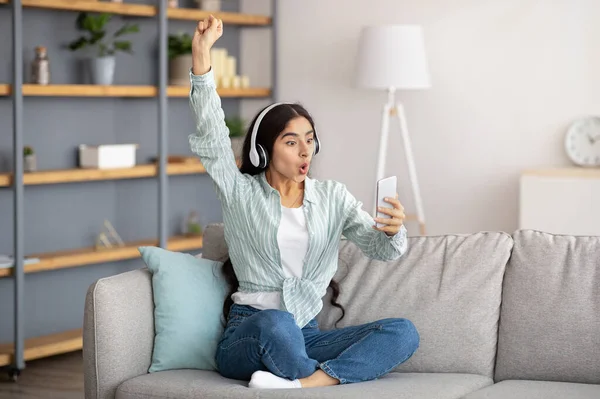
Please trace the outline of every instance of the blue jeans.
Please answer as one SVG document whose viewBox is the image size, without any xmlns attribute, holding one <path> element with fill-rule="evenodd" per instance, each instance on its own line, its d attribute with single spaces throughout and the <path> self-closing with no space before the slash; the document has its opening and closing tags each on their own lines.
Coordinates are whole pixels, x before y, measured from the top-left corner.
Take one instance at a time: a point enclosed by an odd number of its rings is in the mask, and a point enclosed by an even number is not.
<svg viewBox="0 0 600 399">
<path fill-rule="evenodd" d="M 308 377 L 320 369 L 343 384 L 372 380 L 384 375 L 410 358 L 419 346 L 419 335 L 415 327 L 409 320 L 398 318 L 388 318 L 365 324 L 326 331 L 320 331 L 315 318 L 302 329 L 297 326 L 291 313 L 279 310 L 259 310 L 250 306 L 234 304 L 231 308 L 226 328 L 216 350 L 216 361 L 220 374 L 227 378 L 248 381 L 253 373 L 259 370 L 268 371 L 280 377 L 292 380 Z"/>
</svg>

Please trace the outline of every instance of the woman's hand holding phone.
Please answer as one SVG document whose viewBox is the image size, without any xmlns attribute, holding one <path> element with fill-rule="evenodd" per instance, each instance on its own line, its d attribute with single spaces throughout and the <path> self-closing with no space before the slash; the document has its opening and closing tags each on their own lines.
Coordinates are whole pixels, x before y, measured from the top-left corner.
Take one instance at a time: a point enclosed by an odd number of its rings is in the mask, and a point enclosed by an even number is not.
<svg viewBox="0 0 600 399">
<path fill-rule="evenodd" d="M 404 213 L 404 208 L 398 199 L 398 194 L 396 191 L 397 178 L 393 176 L 378 181 L 377 186 L 377 215 L 374 219 L 376 223 L 373 227 L 374 229 L 385 232 L 388 236 L 392 236 L 399 232 L 401 227 L 403 224 L 406 217 Z M 392 207 L 384 206 L 385 201 L 393 206 Z M 381 214 L 390 216 L 389 217 L 379 216 Z"/>
</svg>

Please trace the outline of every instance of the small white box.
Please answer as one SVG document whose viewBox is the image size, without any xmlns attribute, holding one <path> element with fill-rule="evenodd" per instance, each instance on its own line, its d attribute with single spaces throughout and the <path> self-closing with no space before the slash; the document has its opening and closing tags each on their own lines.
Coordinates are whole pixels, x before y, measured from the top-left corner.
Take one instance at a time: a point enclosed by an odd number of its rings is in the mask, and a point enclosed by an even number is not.
<svg viewBox="0 0 600 399">
<path fill-rule="evenodd" d="M 115 145 L 101 145 L 95 146 L 79 145 L 79 166 L 82 168 L 89 168 L 108 169 L 133 167 L 136 163 L 136 151 L 139 144 L 119 144 Z"/>
</svg>

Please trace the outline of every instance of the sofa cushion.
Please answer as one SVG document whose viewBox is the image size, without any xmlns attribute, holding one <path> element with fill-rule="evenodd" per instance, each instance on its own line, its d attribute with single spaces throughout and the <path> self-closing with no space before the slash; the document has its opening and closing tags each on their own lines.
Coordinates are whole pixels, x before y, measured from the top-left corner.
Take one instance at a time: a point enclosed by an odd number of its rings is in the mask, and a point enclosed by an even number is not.
<svg viewBox="0 0 600 399">
<path fill-rule="evenodd" d="M 221 275 L 221 262 L 196 257 L 190 254 L 170 251 L 159 247 L 147 246 L 138 248 L 152 275 L 152 286 L 153 290 L 155 335 L 151 365 L 148 372 L 156 372 L 174 369 L 189 369 L 216 370 L 215 352 L 224 329 L 222 314 L 223 299 L 227 293 L 225 280 Z"/>
<path fill-rule="evenodd" d="M 211 398 L 235 399 L 254 398 L 290 399 L 297 398 L 327 398 L 362 399 L 367 398 L 388 399 L 427 399 L 431 398 L 444 399 L 457 399 L 491 384 L 492 380 L 484 376 L 461 374 L 432 374 L 390 373 L 379 380 L 321 388 L 264 390 L 248 388 L 247 382 L 223 378 L 216 372 L 193 370 L 177 370 L 144 375 L 127 381 L 120 385 L 117 391 L 116 399 L 132 399 L 151 398 L 155 399 L 170 398 L 184 399 Z"/>
<path fill-rule="evenodd" d="M 337 327 L 360 324 L 388 317 L 402 317 L 410 319 L 416 326 L 421 337 L 419 349 L 410 359 L 396 369 L 405 372 L 452 372 L 493 376 L 497 342 L 497 332 L 503 275 L 512 247 L 512 237 L 506 233 L 492 232 L 440 236 L 410 237 L 407 251 L 398 261 L 388 262 L 376 261 L 365 257 L 357 246 L 346 240 L 341 240 L 338 270 L 333 279 L 340 283 L 341 291 L 338 301 L 346 308 L 346 314 Z M 205 228 L 203 257 L 221 261 L 227 258 L 227 248 L 224 237 L 222 224 L 212 224 Z M 332 329 L 341 312 L 329 304 L 330 291 L 324 299 L 324 307 L 318 317 L 321 329 Z"/>
<path fill-rule="evenodd" d="M 512 246 L 511 236 L 505 233 L 481 232 L 480 233 L 439 236 L 410 237 L 407 252 L 396 261 L 386 262 L 371 260 L 364 256 L 358 247 L 348 241 L 342 242 L 338 270 L 333 279 L 340 282 L 341 292 L 338 301 L 346 308 L 346 314 L 338 326 L 354 325 L 388 317 L 402 317 L 413 321 L 420 335 L 420 347 L 410 359 L 395 370 L 407 372 L 448 372 L 476 374 L 492 377 L 496 351 L 498 322 L 503 274 Z M 341 314 L 339 310 L 330 306 L 328 294 L 324 300 L 324 309 L 319 316 L 320 325 L 324 329 L 332 328 Z"/>
<path fill-rule="evenodd" d="M 510 262 L 507 267 L 504 284 L 499 336 L 496 380 L 519 379 L 590 383 L 600 383 L 600 237 L 556 235 L 530 230 L 521 230 L 513 234 L 515 244 Z"/>
<path fill-rule="evenodd" d="M 600 385 L 558 382 L 534 381 L 507 380 L 482 389 L 476 392 L 466 395 L 463 399 L 563 399 L 596 399 L 600 398 Z"/>
</svg>

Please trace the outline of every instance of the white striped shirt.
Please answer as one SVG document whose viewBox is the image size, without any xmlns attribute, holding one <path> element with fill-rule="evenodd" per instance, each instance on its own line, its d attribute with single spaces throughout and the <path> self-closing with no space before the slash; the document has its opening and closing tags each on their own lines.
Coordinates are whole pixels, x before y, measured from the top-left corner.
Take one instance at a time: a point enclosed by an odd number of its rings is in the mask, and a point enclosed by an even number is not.
<svg viewBox="0 0 600 399">
<path fill-rule="evenodd" d="M 303 208 L 309 235 L 308 251 L 304 260 L 302 277 L 286 277 L 282 268 L 277 236 L 281 215 L 281 198 L 279 192 L 267 183 L 264 172 L 254 176 L 241 173 L 237 167 L 221 105 L 221 100 L 217 93 L 212 69 L 204 75 L 194 75 L 190 69 L 190 104 L 196 123 L 196 133 L 188 135 L 191 150 L 198 155 L 212 180 L 223 210 L 224 233 L 230 258 L 242 292 L 281 292 L 281 308 L 293 314 L 298 326 L 302 328 L 322 310 L 322 299 L 337 269 L 339 246 L 342 235 L 353 242 L 370 258 L 387 261 L 396 259 L 405 253 L 407 248 L 407 233 L 404 226 L 392 237 L 373 229 L 374 220 L 342 183 L 330 180 L 321 181 L 305 177 Z"/>
</svg>

